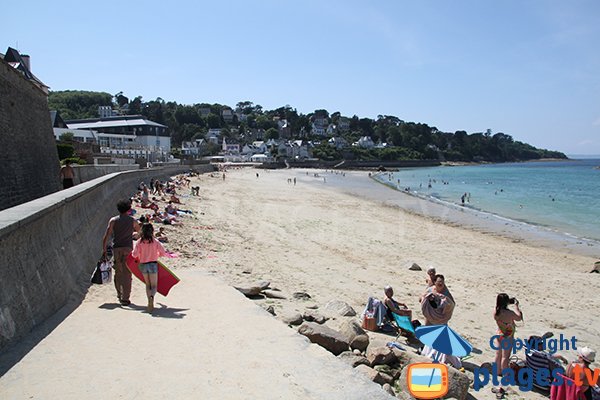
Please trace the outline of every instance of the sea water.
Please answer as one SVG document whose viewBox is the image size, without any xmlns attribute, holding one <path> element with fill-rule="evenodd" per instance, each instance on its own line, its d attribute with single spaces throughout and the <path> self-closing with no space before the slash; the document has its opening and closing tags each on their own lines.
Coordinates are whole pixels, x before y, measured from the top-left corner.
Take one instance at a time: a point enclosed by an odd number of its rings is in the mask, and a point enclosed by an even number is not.
<svg viewBox="0 0 600 400">
<path fill-rule="evenodd" d="M 466 193 L 464 207 L 490 213 L 500 217 L 528 223 L 580 238 L 600 241 L 600 168 L 600 159 L 587 159 L 550 162 L 539 162 L 492 164 L 469 166 L 443 166 L 439 167 L 402 169 L 398 172 L 378 174 L 376 179 L 393 188 L 448 205 L 462 207 L 462 198 Z"/>
</svg>

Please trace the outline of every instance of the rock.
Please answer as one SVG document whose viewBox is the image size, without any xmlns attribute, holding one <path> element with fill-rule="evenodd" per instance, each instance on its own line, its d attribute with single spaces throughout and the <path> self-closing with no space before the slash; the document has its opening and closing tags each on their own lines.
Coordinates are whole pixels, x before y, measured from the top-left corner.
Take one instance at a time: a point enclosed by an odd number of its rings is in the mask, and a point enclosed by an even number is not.
<svg viewBox="0 0 600 400">
<path fill-rule="evenodd" d="M 375 370 L 372 368 L 366 365 L 359 365 L 356 367 L 356 371 L 357 370 L 364 374 L 372 381 L 381 385 L 385 383 L 386 383 L 380 373 Z"/>
<path fill-rule="evenodd" d="M 338 359 L 339 358 L 350 365 L 354 368 L 358 366 L 359 365 L 365 365 L 369 366 L 369 361 L 363 356 L 354 354 L 353 352 L 349 351 L 345 351 L 338 355 Z"/>
<path fill-rule="evenodd" d="M 252 269 L 245 269 L 241 272 L 244 274 L 250 274 L 252 273 Z"/>
<path fill-rule="evenodd" d="M 355 316 L 356 314 L 355 310 L 345 302 L 337 300 L 332 300 L 327 303 L 324 307 L 326 311 L 334 315 L 349 316 Z"/>
<path fill-rule="evenodd" d="M 304 322 L 300 327 L 298 331 L 301 334 L 309 338 L 310 341 L 319 345 L 337 356 L 344 351 L 349 350 L 349 345 L 345 337 L 340 333 L 324 325 L 320 325 L 313 322 Z"/>
<path fill-rule="evenodd" d="M 318 309 L 319 307 L 318 305 L 314 304 L 312 305 L 306 306 L 307 309 Z"/>
<path fill-rule="evenodd" d="M 271 290 L 264 290 L 262 293 L 268 298 L 282 299 L 286 299 L 287 298 L 283 295 L 275 291 Z"/>
<path fill-rule="evenodd" d="M 251 297 L 260 295 L 263 289 L 259 286 L 253 286 L 251 287 L 245 287 L 247 288 L 239 287 L 235 287 L 235 288 L 247 297 Z"/>
<path fill-rule="evenodd" d="M 270 284 L 270 282 L 268 281 L 262 281 L 255 285 L 261 288 L 261 291 L 263 291 L 269 288 Z"/>
<path fill-rule="evenodd" d="M 417 263 L 413 263 L 409 268 L 409 270 L 414 271 L 422 271 L 422 269 Z"/>
<path fill-rule="evenodd" d="M 306 313 L 305 311 L 303 317 L 305 321 L 311 322 L 315 322 L 319 324 L 324 324 L 327 320 L 328 319 L 323 316 L 313 311 L 307 311 Z"/>
<path fill-rule="evenodd" d="M 596 262 L 595 261 L 594 268 L 589 272 L 594 273 L 600 273 L 600 261 Z"/>
<path fill-rule="evenodd" d="M 293 298 L 301 300 L 307 300 L 311 298 L 311 297 L 308 293 L 304 292 L 296 292 L 294 293 L 293 294 Z"/>
<path fill-rule="evenodd" d="M 471 383 L 467 375 L 449 366 L 448 371 L 449 390 L 445 398 L 455 398 L 458 400 L 465 400 L 467 397 L 469 388 Z M 429 358 L 417 355 L 410 352 L 403 352 L 403 354 L 398 357 L 400 362 L 403 366 L 414 363 L 431 362 Z M 406 375 L 409 368 L 403 368 L 400 378 L 396 382 L 396 394 L 400 391 L 406 391 L 408 394 L 407 383 L 407 379 Z"/>
<path fill-rule="evenodd" d="M 396 362 L 397 358 L 390 348 L 383 346 L 385 347 L 380 347 L 368 348 L 366 356 L 369 361 L 371 366 L 386 364 L 388 365 Z"/>
<path fill-rule="evenodd" d="M 393 389 L 391 385 L 387 383 L 382 386 L 383 390 L 390 394 L 391 395 L 395 397 L 395 394 Z"/>
<path fill-rule="evenodd" d="M 347 320 L 341 325 L 340 332 L 347 337 L 349 343 L 351 348 L 359 350 L 361 352 L 366 350 L 369 344 L 369 337 L 359 324 L 354 320 Z"/>
<path fill-rule="evenodd" d="M 298 325 L 302 324 L 303 320 L 302 315 L 299 313 L 293 313 L 289 314 L 285 314 L 280 317 L 281 321 L 289 325 Z"/>
<path fill-rule="evenodd" d="M 391 375 L 384 372 L 376 368 L 372 368 L 374 369 L 378 372 L 379 372 L 382 381 L 386 384 L 393 384 L 394 379 L 393 378 Z"/>
<path fill-rule="evenodd" d="M 353 353 L 356 355 L 362 355 L 362 352 L 361 351 L 357 349 L 353 349 Z"/>
<path fill-rule="evenodd" d="M 273 306 L 269 306 L 265 308 L 265 310 L 274 316 L 276 316 L 275 310 L 274 310 Z"/>
</svg>

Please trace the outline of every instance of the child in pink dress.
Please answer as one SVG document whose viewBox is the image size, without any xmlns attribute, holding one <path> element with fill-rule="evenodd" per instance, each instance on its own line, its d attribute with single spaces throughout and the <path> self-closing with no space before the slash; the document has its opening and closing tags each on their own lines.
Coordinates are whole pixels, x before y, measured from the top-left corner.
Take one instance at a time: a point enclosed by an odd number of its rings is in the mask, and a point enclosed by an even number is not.
<svg viewBox="0 0 600 400">
<path fill-rule="evenodd" d="M 152 312 L 154 308 L 154 297 L 157 291 L 158 275 L 158 257 L 166 256 L 167 254 L 162 244 L 157 240 L 153 236 L 154 229 L 152 223 L 145 223 L 141 229 L 141 237 L 134 244 L 132 255 L 134 258 L 139 260 L 139 268 L 143 275 L 145 281 L 148 300 L 147 312 Z"/>
</svg>

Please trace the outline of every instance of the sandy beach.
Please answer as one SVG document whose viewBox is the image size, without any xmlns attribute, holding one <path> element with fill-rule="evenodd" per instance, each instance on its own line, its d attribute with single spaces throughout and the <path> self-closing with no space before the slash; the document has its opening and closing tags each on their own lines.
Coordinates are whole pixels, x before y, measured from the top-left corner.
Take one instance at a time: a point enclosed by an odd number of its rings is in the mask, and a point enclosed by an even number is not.
<svg viewBox="0 0 600 400">
<path fill-rule="evenodd" d="M 425 273 L 407 270 L 413 262 L 423 267 L 433 266 L 446 277 L 446 283 L 458 304 L 449 324 L 475 347 L 472 363 L 492 362 L 494 353 L 488 342 L 496 329 L 492 314 L 498 292 L 505 292 L 519 299 L 526 320 L 517 327 L 517 338 L 552 331 L 555 336 L 576 337 L 578 345 L 600 349 L 600 326 L 594 311 L 600 304 L 598 274 L 589 274 L 595 259 L 588 256 L 573 254 L 566 249 L 555 249 L 532 245 L 484 231 L 475 231 L 404 211 L 397 206 L 371 199 L 364 191 L 378 185 L 369 180 L 366 172 L 347 172 L 345 177 L 312 170 L 285 170 L 271 171 L 243 169 L 228 171 L 224 181 L 220 174 L 195 177 L 191 185 L 200 184 L 200 198 L 186 197 L 184 207 L 197 211 L 198 220 L 184 219 L 183 227 L 167 227 L 170 250 L 180 252 L 183 256 L 170 262 L 175 269 L 202 269 L 216 275 L 231 285 L 242 285 L 267 280 L 287 298 L 252 300 L 264 307 L 272 306 L 278 315 L 296 311 L 302 313 L 310 306 L 322 306 L 332 299 L 344 300 L 360 314 L 369 296 L 383 297 L 383 288 L 387 283 L 393 286 L 396 298 L 413 308 L 416 318 L 423 319 L 417 299 L 424 290 Z M 349 194 L 332 183 L 337 179 L 356 180 L 357 193 Z M 311 300 L 295 300 L 291 294 L 302 291 L 310 294 Z M 575 351 L 558 351 L 569 359 L 575 358 Z M 334 328 L 339 321 L 331 320 L 326 323 Z M 296 186 L 287 180 L 296 177 Z"/>
</svg>

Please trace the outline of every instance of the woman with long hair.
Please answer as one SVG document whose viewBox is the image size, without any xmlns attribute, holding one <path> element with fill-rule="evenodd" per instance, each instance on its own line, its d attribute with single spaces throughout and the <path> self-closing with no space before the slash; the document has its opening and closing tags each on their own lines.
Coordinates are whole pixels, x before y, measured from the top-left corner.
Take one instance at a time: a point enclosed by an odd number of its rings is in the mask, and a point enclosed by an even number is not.
<svg viewBox="0 0 600 400">
<path fill-rule="evenodd" d="M 151 313 L 154 308 L 154 297 L 157 291 L 158 275 L 158 258 L 167 254 L 163 246 L 159 241 L 155 239 L 153 233 L 154 231 L 152 223 L 146 223 L 142 225 L 140 238 L 134 244 L 132 255 L 134 258 L 139 259 L 139 268 L 143 275 L 146 286 L 146 290 L 148 301 L 147 311 Z"/>
<path fill-rule="evenodd" d="M 516 326 L 515 322 L 523 319 L 522 313 L 519 307 L 519 301 L 515 298 L 511 298 L 505 293 L 501 293 L 497 295 L 496 306 L 494 312 L 494 318 L 498 328 L 497 333 L 497 337 L 494 342 L 497 349 L 496 351 L 495 362 L 498 375 L 502 377 L 502 372 L 509 367 L 509 360 L 514 338 L 515 330 Z M 503 399 L 505 391 L 501 385 L 495 390 L 497 399 Z M 508 308 L 510 304 L 515 304 L 515 311 Z M 506 340 L 510 341 L 510 346 L 506 344 L 503 347 L 502 345 Z"/>
</svg>

